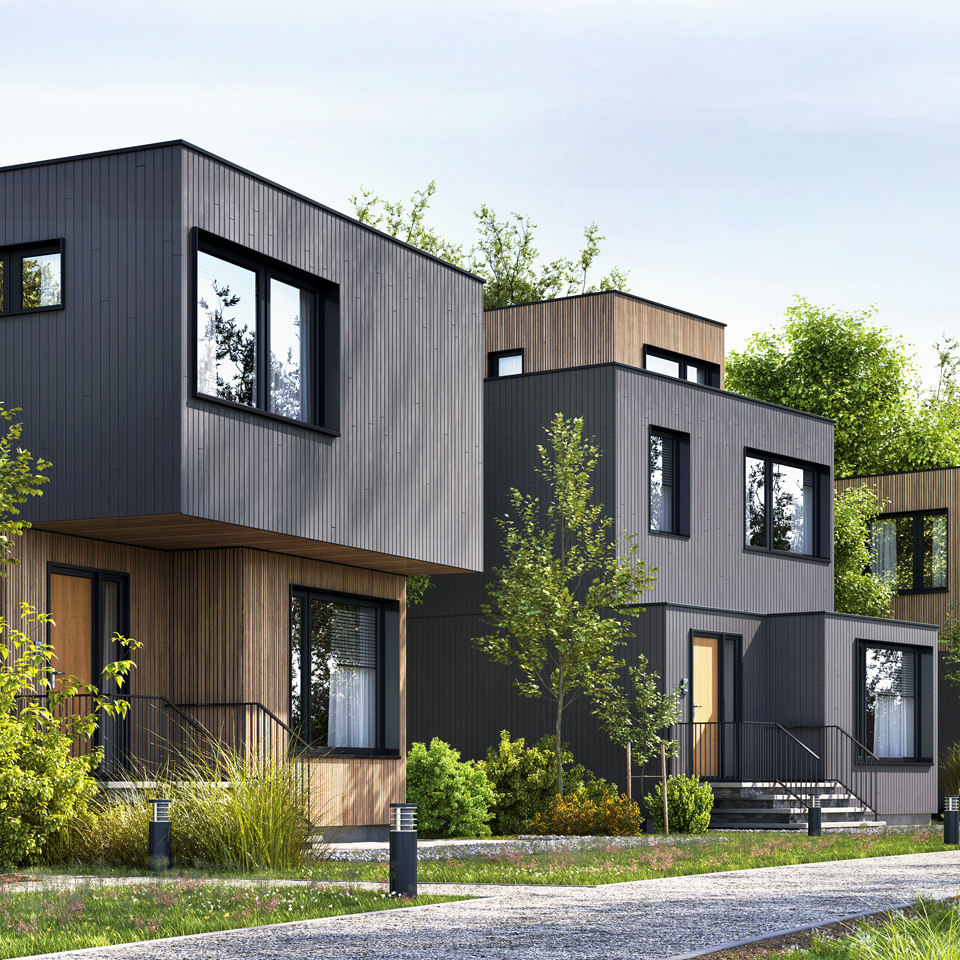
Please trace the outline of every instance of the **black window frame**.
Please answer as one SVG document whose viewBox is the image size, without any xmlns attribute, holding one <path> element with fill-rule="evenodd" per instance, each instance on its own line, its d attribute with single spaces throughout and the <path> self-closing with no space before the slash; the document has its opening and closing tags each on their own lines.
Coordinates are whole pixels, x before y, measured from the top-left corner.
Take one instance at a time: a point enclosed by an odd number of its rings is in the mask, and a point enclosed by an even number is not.
<svg viewBox="0 0 960 960">
<path fill-rule="evenodd" d="M 644 369 L 653 374 L 679 380 L 683 382 L 692 383 L 717 389 L 721 388 L 721 371 L 720 366 L 704 359 L 681 354 L 661 348 L 644 344 L 643 351 L 643 361 Z M 679 377 L 675 378 L 668 374 L 649 369 L 647 358 L 651 356 L 678 363 L 680 372 Z M 696 381 L 687 380 L 687 365 L 705 369 L 709 376 L 709 382 L 705 384 L 700 384 Z"/>
<path fill-rule="evenodd" d="M 690 535 L 690 434 L 659 427 L 651 424 L 648 433 L 647 446 L 648 534 L 688 540 Z M 667 531 L 654 529 L 652 525 L 653 512 L 652 505 L 652 465 L 650 461 L 650 447 L 654 436 L 662 438 L 669 438 L 674 441 L 675 459 L 674 469 L 673 530 Z"/>
<path fill-rule="evenodd" d="M 64 238 L 55 238 L 50 240 L 4 246 L 0 246 L 0 262 L 3 266 L 3 296 L 0 302 L 0 318 L 64 310 L 65 306 L 65 271 Z M 22 306 L 22 260 L 41 255 L 58 254 L 60 259 L 60 304 L 26 308 Z M 8 308 L 13 302 L 19 304 L 15 309 Z"/>
<path fill-rule="evenodd" d="M 304 660 L 304 653 L 309 650 L 309 606 L 311 598 L 329 602 L 371 607 L 377 610 L 376 746 L 366 748 L 313 746 L 305 744 L 303 739 L 291 741 L 291 751 L 300 756 L 315 757 L 400 758 L 399 687 L 399 602 L 350 594 L 337 593 L 326 590 L 292 584 L 289 593 L 288 654 L 288 678 L 293 665 L 293 599 L 300 598 L 306 612 L 301 629 L 301 664 L 310 662 L 309 656 Z M 300 690 L 305 702 L 301 714 L 309 718 L 309 679 Z M 288 719 L 292 720 L 292 703 L 288 701 Z M 292 696 L 292 684 L 287 682 L 288 697 Z"/>
<path fill-rule="evenodd" d="M 936 722 L 932 708 L 932 696 L 936 680 L 934 676 L 934 653 L 933 648 L 859 639 L 856 644 L 857 698 L 855 724 L 858 742 L 871 753 L 870 757 L 863 756 L 858 759 L 887 764 L 932 764 L 934 729 Z M 915 657 L 914 674 L 914 757 L 880 757 L 875 754 L 867 736 L 866 652 L 870 649 L 896 650 L 913 653 Z M 931 748 L 928 756 L 923 749 L 925 739 Z M 929 658 L 925 666 L 923 657 Z"/>
<path fill-rule="evenodd" d="M 492 352 L 488 353 L 488 378 L 493 379 L 509 379 L 514 377 L 521 376 L 526 372 L 525 367 L 525 353 L 524 348 L 517 348 L 513 349 Z M 513 374 L 501 375 L 499 372 L 499 360 L 505 358 L 514 357 L 518 355 L 521 359 L 521 370 L 519 374 Z"/>
<path fill-rule="evenodd" d="M 905 511 L 880 514 L 870 524 L 871 535 L 874 522 L 885 520 L 893 520 L 912 517 L 913 559 L 913 588 L 906 590 L 897 590 L 896 595 L 901 596 L 921 594 L 949 593 L 950 548 L 949 527 L 950 522 L 948 507 L 918 511 Z M 923 583 L 923 519 L 928 516 L 941 516 L 947 517 L 947 535 L 945 539 L 945 571 L 947 582 L 944 587 L 917 587 L 916 583 Z"/>
<path fill-rule="evenodd" d="M 190 275 L 192 322 L 191 327 L 191 366 L 193 398 L 333 436 L 340 436 L 340 338 L 339 285 L 195 227 L 191 230 L 191 268 Z M 200 317 L 198 302 L 198 252 L 203 252 L 255 273 L 257 288 L 256 319 L 256 389 L 255 404 L 251 406 L 199 391 L 198 348 Z M 269 341 L 270 279 L 311 291 L 316 299 L 310 375 L 313 381 L 308 386 L 310 419 L 298 419 L 267 410 L 267 353 Z"/>
<path fill-rule="evenodd" d="M 742 537 L 743 551 L 793 559 L 825 563 L 830 561 L 832 554 L 832 540 L 830 524 L 830 471 L 827 466 L 762 451 L 752 448 L 744 448 L 741 464 L 740 478 L 742 497 L 741 515 L 743 519 Z M 772 467 L 773 463 L 805 470 L 812 470 L 814 474 L 813 495 L 813 510 L 814 516 L 812 553 L 808 554 L 773 548 L 773 503 L 769 496 L 764 497 L 764 547 L 747 543 L 747 519 L 748 501 L 746 481 L 746 458 L 761 459 L 765 460 L 764 485 L 765 492 L 772 489 Z"/>
</svg>

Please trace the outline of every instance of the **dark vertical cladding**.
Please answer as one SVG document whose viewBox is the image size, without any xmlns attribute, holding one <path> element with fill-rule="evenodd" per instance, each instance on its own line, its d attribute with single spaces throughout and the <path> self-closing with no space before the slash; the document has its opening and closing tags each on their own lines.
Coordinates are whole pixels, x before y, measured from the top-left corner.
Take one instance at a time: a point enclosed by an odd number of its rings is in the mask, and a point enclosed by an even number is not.
<svg viewBox="0 0 960 960">
<path fill-rule="evenodd" d="M 482 287 L 476 278 L 188 145 L 176 143 L 0 171 L 0 245 L 64 239 L 64 310 L 0 318 L 3 401 L 24 408 L 24 446 L 55 463 L 45 496 L 27 505 L 24 518 L 41 522 L 179 514 L 465 569 L 481 565 L 480 504 L 481 386 L 475 374 L 482 352 Z M 325 421 L 339 425 L 339 437 L 196 397 L 194 364 L 195 312 L 191 291 L 192 261 L 189 237 L 195 228 L 336 285 L 336 303 L 327 303 L 324 351 L 339 358 L 339 384 L 327 379 L 320 392 Z"/>
<path fill-rule="evenodd" d="M 23 447 L 53 462 L 44 496 L 25 505 L 24 517 L 35 521 L 175 512 L 179 510 L 180 426 L 177 387 L 181 364 L 178 320 L 181 310 L 180 147 L 170 147 L 100 156 L 0 171 L 0 246 L 63 238 L 63 309 L 9 316 L 0 319 L 0 386 L 4 405 L 23 407 Z"/>
</svg>

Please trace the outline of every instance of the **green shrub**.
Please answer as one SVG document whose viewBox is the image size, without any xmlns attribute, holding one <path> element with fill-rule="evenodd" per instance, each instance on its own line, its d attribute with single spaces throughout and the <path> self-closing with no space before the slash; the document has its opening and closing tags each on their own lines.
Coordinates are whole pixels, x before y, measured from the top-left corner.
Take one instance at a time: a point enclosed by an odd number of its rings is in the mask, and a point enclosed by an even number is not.
<svg viewBox="0 0 960 960">
<path fill-rule="evenodd" d="M 472 761 L 460 762 L 460 753 L 435 737 L 428 748 L 422 743 L 413 743 L 407 757 L 407 800 L 418 805 L 418 830 L 424 837 L 467 837 L 490 836 L 488 823 L 492 818 L 496 795 L 481 765 Z"/>
<path fill-rule="evenodd" d="M 636 835 L 641 832 L 644 821 L 644 816 L 638 804 L 625 796 L 606 795 L 598 801 L 579 795 L 573 794 L 565 797 L 555 796 L 544 813 L 538 813 L 527 826 L 530 833 L 544 835 L 589 836 L 619 836 Z"/>
<path fill-rule="evenodd" d="M 492 826 L 496 835 L 510 835 L 524 832 L 537 816 L 546 814 L 556 794 L 555 737 L 545 736 L 528 748 L 523 737 L 511 742 L 509 731 L 503 730 L 498 749 L 488 748 L 486 761 L 482 765 L 496 793 L 496 817 Z M 563 771 L 564 795 L 599 801 L 609 796 L 617 797 L 615 786 L 597 777 L 579 763 Z M 564 744 L 562 750 L 563 764 L 572 763 L 573 756 L 568 744 Z"/>
<path fill-rule="evenodd" d="M 82 863 L 87 864 L 102 864 L 113 867 L 124 866 L 144 869 L 148 868 L 148 834 L 152 811 L 145 799 L 138 798 L 132 801 L 107 801 L 101 795 L 85 810 L 77 811 L 68 823 L 48 840 L 43 856 L 44 862 L 54 864 Z"/>
<path fill-rule="evenodd" d="M 670 831 L 679 833 L 704 834 L 709 826 L 714 797 L 710 784 L 694 776 L 675 775 L 667 778 L 667 799 Z M 649 813 L 660 831 L 664 831 L 663 814 L 663 791 L 662 784 L 658 782 L 652 793 L 644 798 Z"/>
</svg>

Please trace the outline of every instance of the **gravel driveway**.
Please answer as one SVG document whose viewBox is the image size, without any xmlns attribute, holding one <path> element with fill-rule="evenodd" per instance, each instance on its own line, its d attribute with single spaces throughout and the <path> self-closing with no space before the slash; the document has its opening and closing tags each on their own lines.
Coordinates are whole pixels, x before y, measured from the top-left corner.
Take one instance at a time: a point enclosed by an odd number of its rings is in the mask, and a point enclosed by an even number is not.
<svg viewBox="0 0 960 960">
<path fill-rule="evenodd" d="M 421 884 L 421 892 L 470 893 L 484 897 L 480 900 L 296 923 L 282 926 L 55 955 L 60 957 L 212 960 L 278 958 L 354 958 L 360 960 L 409 960 L 504 958 L 515 960 L 665 958 L 853 914 L 884 909 L 911 900 L 918 894 L 941 899 L 955 895 L 960 887 L 960 853 L 946 852 L 750 870 L 700 876 L 622 883 L 596 887 L 506 887 Z"/>
</svg>

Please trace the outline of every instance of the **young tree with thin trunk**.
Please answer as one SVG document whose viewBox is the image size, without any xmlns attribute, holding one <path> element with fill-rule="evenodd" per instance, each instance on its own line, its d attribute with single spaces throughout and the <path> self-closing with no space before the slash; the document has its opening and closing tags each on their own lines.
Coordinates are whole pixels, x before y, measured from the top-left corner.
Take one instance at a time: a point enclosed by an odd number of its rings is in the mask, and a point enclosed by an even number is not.
<svg viewBox="0 0 960 960">
<path fill-rule="evenodd" d="M 497 520 L 503 533 L 504 565 L 494 571 L 497 580 L 488 587 L 493 604 L 481 608 L 493 632 L 473 641 L 497 663 L 518 665 L 522 676 L 514 685 L 522 696 L 551 699 L 555 705 L 557 792 L 562 795 L 562 721 L 564 711 L 580 692 L 594 698 L 615 691 L 623 661 L 614 654 L 632 634 L 625 619 L 635 612 L 641 593 L 651 587 L 656 577 L 637 556 L 636 538 L 611 535 L 612 518 L 603 516 L 603 505 L 594 504 L 591 476 L 599 459 L 599 449 L 583 436 L 583 419 L 567 419 L 559 412 L 546 430 L 548 443 L 537 447 L 541 462 L 537 472 L 544 478 L 551 496 L 544 509 L 538 498 L 510 490 L 511 514 Z"/>
</svg>

